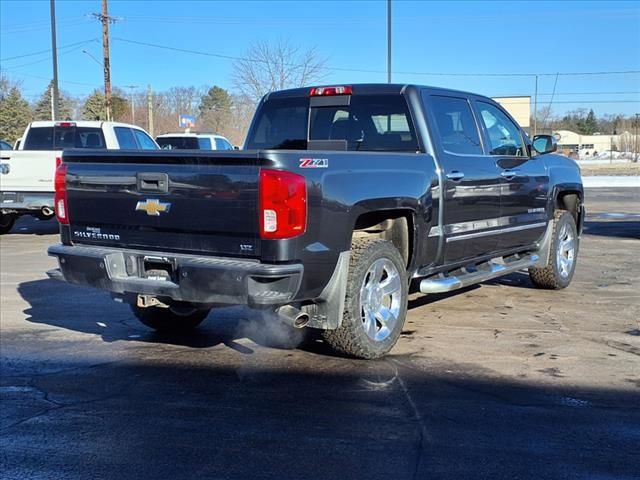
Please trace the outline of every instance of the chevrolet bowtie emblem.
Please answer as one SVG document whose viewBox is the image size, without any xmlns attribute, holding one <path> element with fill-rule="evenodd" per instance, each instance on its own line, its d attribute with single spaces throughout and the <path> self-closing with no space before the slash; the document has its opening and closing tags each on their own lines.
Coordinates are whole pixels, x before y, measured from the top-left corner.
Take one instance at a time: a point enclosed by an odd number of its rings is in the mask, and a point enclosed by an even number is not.
<svg viewBox="0 0 640 480">
<path fill-rule="evenodd" d="M 135 211 L 142 211 L 146 212 L 150 216 L 158 216 L 162 213 L 169 212 L 172 203 L 164 203 L 157 199 L 147 199 L 144 201 L 137 202 Z"/>
</svg>

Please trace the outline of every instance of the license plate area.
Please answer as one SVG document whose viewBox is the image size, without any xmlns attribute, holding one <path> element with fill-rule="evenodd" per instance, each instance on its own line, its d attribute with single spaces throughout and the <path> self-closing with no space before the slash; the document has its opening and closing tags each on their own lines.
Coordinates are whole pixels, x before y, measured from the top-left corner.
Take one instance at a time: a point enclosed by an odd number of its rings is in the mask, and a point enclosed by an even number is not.
<svg viewBox="0 0 640 480">
<path fill-rule="evenodd" d="M 16 192 L 2 192 L 0 195 L 0 201 L 1 203 L 10 204 L 19 203 L 21 199 L 20 198 L 19 194 Z"/>
<path fill-rule="evenodd" d="M 163 281 L 175 281 L 176 277 L 176 270 L 175 261 L 172 259 L 167 257 L 153 256 L 145 256 L 141 259 L 140 272 L 142 273 L 142 277 L 152 280 Z"/>
</svg>

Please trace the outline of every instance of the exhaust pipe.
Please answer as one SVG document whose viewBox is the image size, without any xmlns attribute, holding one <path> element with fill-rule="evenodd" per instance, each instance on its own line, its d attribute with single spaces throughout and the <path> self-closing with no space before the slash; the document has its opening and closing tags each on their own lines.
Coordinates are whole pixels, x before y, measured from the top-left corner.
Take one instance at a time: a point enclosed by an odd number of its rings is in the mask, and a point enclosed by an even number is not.
<svg viewBox="0 0 640 480">
<path fill-rule="evenodd" d="M 43 206 L 41 210 L 41 214 L 45 217 L 50 217 L 54 215 L 54 211 L 50 208 L 46 206 Z"/>
<path fill-rule="evenodd" d="M 286 305 L 276 309 L 276 313 L 284 323 L 295 328 L 303 328 L 309 323 L 310 319 L 309 315 L 301 310 L 290 305 Z"/>
</svg>

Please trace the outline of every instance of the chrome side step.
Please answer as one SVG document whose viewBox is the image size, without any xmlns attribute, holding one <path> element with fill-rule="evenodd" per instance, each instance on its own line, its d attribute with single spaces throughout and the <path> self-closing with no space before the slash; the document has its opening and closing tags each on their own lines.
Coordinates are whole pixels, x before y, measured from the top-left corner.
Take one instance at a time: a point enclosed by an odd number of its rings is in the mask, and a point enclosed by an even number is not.
<svg viewBox="0 0 640 480">
<path fill-rule="evenodd" d="M 515 255 L 508 257 L 502 259 L 503 263 L 496 263 L 495 259 L 491 261 L 475 265 L 469 265 L 447 273 L 442 273 L 436 276 L 423 279 L 420 283 L 420 292 L 427 294 L 448 292 L 508 274 L 529 267 L 535 266 L 539 259 L 538 255 L 534 254 L 529 254 L 525 255 Z"/>
</svg>

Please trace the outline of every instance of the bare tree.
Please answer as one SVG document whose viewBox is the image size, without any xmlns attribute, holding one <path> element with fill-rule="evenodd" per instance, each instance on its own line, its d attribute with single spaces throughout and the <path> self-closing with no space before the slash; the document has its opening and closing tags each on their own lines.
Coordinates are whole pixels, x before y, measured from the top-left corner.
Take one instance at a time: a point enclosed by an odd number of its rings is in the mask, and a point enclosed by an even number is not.
<svg viewBox="0 0 640 480">
<path fill-rule="evenodd" d="M 252 43 L 243 58 L 234 62 L 233 81 L 238 93 L 249 98 L 256 103 L 266 94 L 270 91 L 304 86 L 321 79 L 326 75 L 326 60 L 320 57 L 315 47 L 306 50 L 294 45 L 288 40 L 281 40 L 276 43 L 260 42 Z"/>
</svg>

